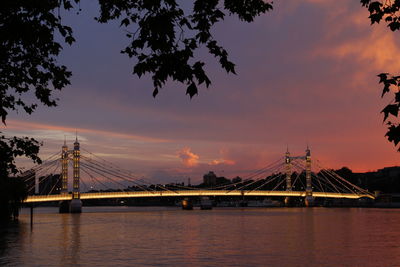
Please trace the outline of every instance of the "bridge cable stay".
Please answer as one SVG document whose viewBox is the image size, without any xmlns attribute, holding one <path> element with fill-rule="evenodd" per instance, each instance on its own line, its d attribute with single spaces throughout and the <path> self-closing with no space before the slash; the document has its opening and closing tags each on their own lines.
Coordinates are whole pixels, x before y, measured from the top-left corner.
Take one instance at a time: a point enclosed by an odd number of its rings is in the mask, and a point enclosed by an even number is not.
<svg viewBox="0 0 400 267">
<path fill-rule="evenodd" d="M 110 175 L 112 175 L 125 181 L 131 182 L 142 188 L 145 191 L 150 191 L 139 184 L 138 184 L 136 180 L 133 180 L 122 176 L 117 173 L 114 172 L 107 169 L 102 168 L 102 166 L 98 164 L 94 164 L 93 162 L 90 163 L 93 165 L 82 163 L 82 166 L 88 168 L 94 172 L 98 173 L 96 174 L 101 174 L 98 172 L 106 173 Z M 177 192 L 166 188 L 161 187 L 157 185 L 155 185 L 162 189 L 166 191 L 174 192 L 174 193 L 178 194 Z M 117 182 L 116 181 L 109 177 L 105 177 L 120 185 L 122 184 Z M 126 185 L 122 185 L 125 186 L 126 188 Z M 103 175 L 105 178 L 104 174 Z"/>
<path fill-rule="evenodd" d="M 258 178 L 254 180 L 248 179 L 245 180 L 241 182 L 241 183 L 250 181 L 249 182 L 251 183 L 243 184 L 241 187 L 233 189 L 227 192 L 228 193 L 234 190 L 243 190 L 241 189 L 246 188 L 258 182 L 264 178 L 258 177 Z M 279 164 L 270 168 L 268 173 L 272 172 L 272 173 L 277 170 L 278 170 L 278 168 L 282 167 L 282 163 L 280 164 Z M 261 175 L 263 173 L 261 173 L 257 175 Z M 253 178 L 256 176 L 252 176 Z"/>
<path fill-rule="evenodd" d="M 119 169 L 115 170 L 115 168 L 112 169 L 114 170 L 106 169 L 98 161 L 91 159 L 87 157 L 82 157 L 92 164 L 97 166 L 91 166 L 93 167 L 101 170 L 126 181 L 134 183 L 137 186 L 141 188 L 146 191 L 153 190 L 150 188 L 146 188 L 138 182 L 144 178 L 139 179 L 137 178 L 132 179 L 130 175 L 129 176 L 130 172 Z M 154 184 L 156 188 L 160 188 L 161 190 L 173 192 L 173 193 L 178 194 L 176 191 L 171 189 L 164 186 L 160 186 L 159 184 Z M 184 188 L 193 190 L 193 188 L 189 187 L 184 187 Z M 174 185 L 177 187 L 181 187 L 183 186 Z"/>
<path fill-rule="evenodd" d="M 83 150 L 91 155 L 96 158 L 97 158 L 102 161 L 104 165 L 107 165 L 110 169 L 114 169 L 121 174 L 127 175 L 129 177 L 133 177 L 134 179 L 138 179 L 140 178 L 135 178 L 131 171 L 127 170 L 125 170 L 121 168 L 115 164 L 102 158 L 91 152 L 85 149 L 81 149 Z M 88 157 L 85 157 L 87 160 L 96 162 L 100 163 L 98 161 Z"/>
<path fill-rule="evenodd" d="M 80 167 L 81 165 L 81 169 L 83 169 L 85 168 L 103 177 L 119 186 L 125 187 L 127 186 L 119 182 L 114 180 L 114 179 L 107 176 L 103 173 L 101 171 L 97 170 L 91 166 L 86 165 L 85 163 L 81 162 Z M 124 192 L 127 190 L 121 189 L 117 187 L 117 190 L 124 191 Z"/>
<path fill-rule="evenodd" d="M 92 167 L 104 172 L 106 172 L 106 173 L 114 176 L 129 182 L 131 182 L 145 191 L 149 191 L 149 189 L 144 187 L 144 186 L 137 182 L 141 180 L 137 178 L 132 179 L 130 176 L 129 176 L 124 173 L 118 172 L 113 171 L 115 170 L 106 169 L 97 161 L 92 161 L 94 160 L 84 156 L 82 158 L 86 160 L 88 164 L 92 164 Z M 146 186 L 148 185 L 146 184 L 145 184 Z"/>
<path fill-rule="evenodd" d="M 344 183 L 346 183 L 351 186 L 355 189 L 356 189 L 365 194 L 369 194 L 371 193 L 366 190 L 358 186 L 351 183 L 333 171 L 328 169 L 324 169 L 328 172 L 332 174 L 330 175 L 332 175 Z M 320 163 L 319 160 L 318 162 Z"/>
<path fill-rule="evenodd" d="M 51 166 L 50 164 L 46 170 L 47 171 L 51 169 L 52 169 L 52 172 L 47 173 L 47 176 L 46 173 L 42 173 L 41 176 L 38 176 L 38 182 L 36 185 L 36 181 L 28 190 L 28 192 L 30 192 L 36 188 L 37 185 L 39 188 L 39 195 L 40 195 L 44 192 L 42 191 L 40 191 L 40 184 L 46 183 L 45 182 L 46 180 L 54 174 L 57 170 L 59 166 L 59 161 L 54 161 Z M 42 190 L 46 189 L 44 188 L 42 188 Z"/>
<path fill-rule="evenodd" d="M 282 163 L 276 164 L 276 163 L 280 161 L 277 161 L 272 164 L 269 164 L 268 166 L 258 170 L 252 173 L 246 178 L 241 181 L 235 183 L 231 183 L 224 186 L 216 187 L 213 188 L 215 189 L 234 186 L 235 186 L 239 184 L 243 184 L 241 187 L 237 188 L 236 187 L 227 192 L 228 193 L 234 190 L 240 190 L 256 183 L 265 178 L 261 178 L 266 176 L 264 176 L 260 177 L 260 175 L 268 173 L 272 173 L 276 171 L 278 168 L 282 167 Z M 252 178 L 256 178 L 257 179 L 252 180 Z M 247 183 L 245 182 L 251 182 L 249 183 L 245 184 Z"/>
<path fill-rule="evenodd" d="M 85 165 L 83 166 L 95 168 L 97 170 L 119 178 L 129 182 L 131 182 L 135 184 L 140 187 L 142 187 L 142 185 L 141 185 L 134 180 L 133 180 L 129 178 L 123 177 L 119 174 L 114 172 L 111 170 L 103 168 L 104 167 L 99 164 L 91 161 L 86 161 L 81 163 Z M 81 158 L 85 160 L 87 160 L 87 158 L 83 156 Z M 141 188 L 144 189 L 145 191 L 145 188 Z"/>
<path fill-rule="evenodd" d="M 30 192 L 36 188 L 36 186 L 39 186 L 40 184 L 44 179 L 40 179 L 40 177 L 48 177 L 51 175 L 47 173 L 50 169 L 54 168 L 55 164 L 56 166 L 58 162 L 58 160 L 55 160 L 45 166 L 38 171 L 33 173 L 33 175 L 29 177 L 31 178 L 25 179 L 25 183 L 32 181 L 33 178 L 35 181 L 31 187 L 29 189 L 28 187 L 28 192 Z M 38 182 L 36 185 L 36 177 L 38 177 Z"/>
<path fill-rule="evenodd" d="M 250 192 L 258 190 L 258 189 L 263 187 L 272 182 L 278 178 L 282 177 L 284 174 L 282 173 L 278 173 L 280 174 L 274 174 L 271 176 L 275 176 L 273 175 L 277 176 L 274 178 L 270 177 L 272 178 L 267 180 L 266 178 L 266 182 L 265 182 L 259 186 L 251 190 L 250 191 Z M 280 182 L 279 184 L 281 184 Z"/>
<path fill-rule="evenodd" d="M 249 181 L 253 182 L 252 178 L 253 178 L 260 175 L 264 173 L 271 172 L 276 169 L 277 165 L 279 167 L 281 166 L 275 164 L 282 162 L 282 158 L 262 168 L 252 172 L 247 176 L 246 176 L 240 181 L 233 183 L 228 183 L 228 184 L 215 187 L 211 188 L 214 189 L 227 188 L 232 186 L 236 186 L 237 184 L 241 184 L 245 182 Z M 239 190 L 235 188 L 234 188 L 230 191 L 235 190 Z M 261 178 L 257 178 L 256 181 L 257 181 Z"/>
<path fill-rule="evenodd" d="M 249 174 L 248 176 L 244 177 L 243 181 L 252 179 L 253 178 L 270 170 L 276 167 L 276 166 L 280 166 L 283 161 L 284 158 L 282 157 L 280 158 L 274 162 L 273 162 L 262 168 L 254 171 Z"/>
<path fill-rule="evenodd" d="M 40 165 L 37 165 L 40 167 L 32 168 L 26 172 L 31 172 L 30 174 L 22 176 L 26 182 L 28 182 L 36 177 L 38 173 L 43 172 L 47 172 L 49 168 L 51 168 L 55 162 L 56 163 L 58 160 L 58 159 L 51 161 L 50 161 Z"/>
<path fill-rule="evenodd" d="M 322 169 L 321 172 L 322 173 L 324 172 L 329 176 L 337 183 L 341 186 L 342 186 L 342 189 L 344 189 L 348 190 L 348 192 L 359 195 L 359 194 L 356 190 L 352 190 L 349 186 L 352 186 L 351 183 L 346 185 L 346 184 L 341 181 L 338 179 L 331 173 L 324 169 Z"/>
<path fill-rule="evenodd" d="M 52 194 L 55 187 L 60 183 L 62 179 L 62 175 L 59 175 L 59 177 L 56 182 L 51 189 L 48 194 L 48 196 Z M 60 162 L 58 162 L 57 169 L 60 167 Z"/>
<path fill-rule="evenodd" d="M 320 170 L 320 176 L 318 176 L 322 179 L 323 178 L 327 183 L 327 185 L 331 186 L 332 192 L 342 193 L 337 186 L 336 186 L 332 183 L 331 179 L 324 174 L 323 170 Z"/>
<path fill-rule="evenodd" d="M 107 170 L 111 171 L 110 169 L 118 173 L 119 176 L 123 176 L 136 184 L 138 186 L 143 188 L 141 189 L 148 191 L 148 189 L 142 187 L 144 186 L 137 182 L 139 182 L 139 181 L 146 185 L 153 184 L 163 190 L 168 191 L 175 192 L 175 191 L 159 186 L 158 183 L 152 182 L 148 180 L 147 178 L 148 182 L 143 180 L 147 180 L 142 177 L 143 178 L 135 178 L 130 171 L 122 169 L 113 163 L 110 162 L 105 160 L 98 156 L 86 150 L 85 151 L 89 153 L 95 157 L 98 158 L 108 166 L 110 168 Z M 103 166 L 99 161 L 83 156 L 84 158 L 95 165 L 103 167 Z M 193 188 L 191 187 L 187 187 L 179 185 L 174 185 L 177 187 L 193 190 Z"/>
<path fill-rule="evenodd" d="M 58 167 L 59 169 L 60 162 L 58 161 L 53 165 L 55 165 L 51 172 L 41 180 L 40 181 L 40 176 L 39 179 L 39 186 L 41 182 L 43 183 L 52 176 L 53 176 L 55 172 L 56 174 Z M 41 195 L 45 194 L 44 193 L 45 188 L 43 188 L 41 192 L 39 190 L 39 194 Z M 40 189 L 40 186 L 39 187 Z"/>
<path fill-rule="evenodd" d="M 294 180 L 293 179 L 292 189 L 295 188 L 296 182 L 299 181 L 302 185 L 303 189 L 304 188 L 306 187 L 300 178 L 301 173 L 300 171 L 296 171 L 296 175 L 297 174 Z"/>
<path fill-rule="evenodd" d="M 108 187 L 95 177 L 91 174 L 85 169 L 81 169 L 82 171 L 88 175 L 93 179 L 104 187 L 104 190 L 107 190 L 108 188 Z"/>
<path fill-rule="evenodd" d="M 315 187 L 316 186 L 315 181 L 316 180 L 320 183 L 321 188 L 320 188 L 324 193 L 326 189 L 327 190 L 328 187 L 331 187 L 331 189 L 333 192 L 342 193 L 345 191 L 343 187 L 341 191 L 338 186 L 333 184 L 331 180 L 327 177 L 326 177 L 322 171 L 323 170 L 322 168 L 319 172 L 320 176 L 318 176 L 314 171 L 312 174 L 316 179 L 315 179 L 312 180 Z M 321 183 L 321 179 L 325 180 L 325 188 Z M 351 193 L 356 193 L 348 188 L 347 188 L 350 192 Z M 298 166 L 295 162 L 294 165 L 296 165 Z M 300 168 L 302 168 L 301 166 Z"/>
<path fill-rule="evenodd" d="M 351 183 L 345 179 L 336 174 L 334 171 L 328 170 L 319 166 L 321 168 L 321 172 L 323 172 L 323 171 L 348 190 L 352 193 L 359 195 L 362 194 L 370 194 L 369 192 Z M 353 190 L 349 187 L 351 187 L 355 190 Z M 356 191 L 358 190 L 359 192 Z"/>
<path fill-rule="evenodd" d="M 88 153 L 94 157 L 99 159 L 109 167 L 116 170 L 117 171 L 121 174 L 127 175 L 130 179 L 132 177 L 136 180 L 134 181 L 139 181 L 146 185 L 153 184 L 157 186 L 158 182 L 151 181 L 150 179 L 146 179 L 143 177 L 139 178 L 135 178 L 131 171 L 122 169 L 118 166 L 110 161 L 108 161 L 97 155 L 85 149 L 81 149 Z M 179 185 L 174 185 L 181 188 L 190 189 L 188 190 L 193 190 L 195 189 L 191 187 L 187 187 Z"/>
<path fill-rule="evenodd" d="M 98 164 L 93 164 L 93 162 L 91 162 L 92 165 L 84 163 L 81 163 L 82 166 L 85 167 L 94 172 L 101 175 L 107 179 L 108 179 L 119 185 L 122 185 L 123 187 L 127 187 L 126 186 L 104 174 L 105 173 L 111 175 L 112 175 L 125 181 L 131 182 L 137 185 L 143 189 L 145 191 L 150 191 L 146 188 L 145 188 L 136 182 L 136 180 L 128 179 L 127 178 L 122 176 L 107 169 L 101 168 L 102 166 Z M 159 187 L 166 191 L 170 191 L 175 193 L 178 194 L 176 191 L 174 191 L 161 187 Z M 123 191 L 126 191 L 124 188 Z"/>
<path fill-rule="evenodd" d="M 250 190 L 250 192 L 262 187 L 276 180 L 282 176 L 283 174 L 280 168 L 279 170 L 278 168 L 282 167 L 283 164 L 279 164 L 279 165 L 275 167 L 277 168 L 271 169 L 272 174 L 264 178 L 263 178 L 256 180 L 252 183 L 251 183 L 244 185 L 244 187 L 248 187 L 253 184 L 260 181 L 265 180 L 265 182 L 263 183 L 261 183 L 261 185 L 254 189 Z M 275 174 L 276 171 L 278 171 L 279 172 Z"/>
</svg>

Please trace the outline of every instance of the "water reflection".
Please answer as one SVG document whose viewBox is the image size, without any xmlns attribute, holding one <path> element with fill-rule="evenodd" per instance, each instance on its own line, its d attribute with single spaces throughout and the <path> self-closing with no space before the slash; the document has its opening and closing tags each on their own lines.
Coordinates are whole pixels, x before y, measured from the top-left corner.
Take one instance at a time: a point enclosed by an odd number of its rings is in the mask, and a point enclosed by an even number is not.
<svg viewBox="0 0 400 267">
<path fill-rule="evenodd" d="M 15 262 L 15 258 L 9 257 L 10 253 L 10 250 L 14 249 L 16 245 L 17 246 L 21 245 L 21 236 L 26 235 L 25 230 L 26 226 L 20 222 L 11 222 L 11 223 L 0 225 L 0 266 L 5 266 Z"/>
<path fill-rule="evenodd" d="M 0 229 L 0 265 L 25 266 L 44 266 L 48 265 L 69 266 L 245 266 L 301 266 L 305 264 L 310 267 L 319 266 L 398 266 L 400 262 L 399 246 L 400 232 L 398 225 L 400 214 L 397 210 L 355 209 L 294 208 L 256 209 L 247 208 L 239 209 L 214 209 L 210 211 L 186 211 L 168 208 L 98 208 L 93 208 L 82 214 L 58 214 L 56 210 L 35 214 L 35 222 L 32 233 L 29 226 L 29 216 L 21 217 L 21 223 L 13 228 Z"/>
<path fill-rule="evenodd" d="M 62 217 L 60 228 L 59 248 L 62 248 L 62 254 L 60 260 L 60 265 L 67 263 L 75 266 L 80 264 L 81 242 L 80 238 L 81 234 L 81 214 L 60 214 Z"/>
</svg>

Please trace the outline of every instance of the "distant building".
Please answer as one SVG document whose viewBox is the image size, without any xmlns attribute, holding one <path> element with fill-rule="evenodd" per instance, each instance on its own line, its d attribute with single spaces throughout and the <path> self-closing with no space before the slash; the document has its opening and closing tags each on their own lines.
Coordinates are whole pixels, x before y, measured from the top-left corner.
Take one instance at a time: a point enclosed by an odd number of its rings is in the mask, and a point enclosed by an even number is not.
<svg viewBox="0 0 400 267">
<path fill-rule="evenodd" d="M 211 186 L 209 185 L 213 186 L 211 185 L 216 185 L 217 181 L 217 177 L 213 171 L 209 171 L 208 173 L 203 176 L 203 181 L 204 185 Z"/>
</svg>

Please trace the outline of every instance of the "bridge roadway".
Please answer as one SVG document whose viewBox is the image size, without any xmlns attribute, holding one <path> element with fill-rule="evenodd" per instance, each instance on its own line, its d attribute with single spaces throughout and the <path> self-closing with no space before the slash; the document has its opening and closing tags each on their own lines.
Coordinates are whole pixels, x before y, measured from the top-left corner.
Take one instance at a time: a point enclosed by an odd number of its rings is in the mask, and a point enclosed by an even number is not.
<svg viewBox="0 0 400 267">
<path fill-rule="evenodd" d="M 296 197 L 306 197 L 306 191 L 276 191 L 254 190 L 255 191 L 247 190 L 178 190 L 176 191 L 141 191 L 119 192 L 109 192 L 87 193 L 81 193 L 80 196 L 81 200 L 92 199 L 126 198 L 153 197 L 189 197 L 212 196 L 245 196 L 270 197 L 274 196 L 289 197 L 291 196 Z M 42 195 L 30 196 L 23 202 L 30 203 L 57 201 L 72 200 L 72 194 L 59 194 L 57 195 Z M 374 199 L 375 197 L 369 194 L 355 194 L 345 193 L 323 192 L 313 192 L 313 197 L 332 198 L 345 198 L 350 199 L 367 198 Z"/>
</svg>

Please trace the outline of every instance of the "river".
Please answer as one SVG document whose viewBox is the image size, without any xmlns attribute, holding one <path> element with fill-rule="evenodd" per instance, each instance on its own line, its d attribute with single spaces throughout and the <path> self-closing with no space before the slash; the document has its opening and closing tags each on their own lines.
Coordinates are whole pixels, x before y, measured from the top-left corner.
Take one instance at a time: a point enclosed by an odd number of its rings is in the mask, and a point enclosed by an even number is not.
<svg viewBox="0 0 400 267">
<path fill-rule="evenodd" d="M 56 208 L 35 208 L 33 229 L 30 225 L 29 210 L 23 210 L 18 225 L 1 228 L 0 243 L 0 265 L 11 266 L 205 266 L 380 266 L 400 266 L 400 209 L 340 208 L 215 208 L 211 210 L 197 210 L 187 211 L 174 207 L 84 207 L 82 214 L 58 214 Z"/>
</svg>

